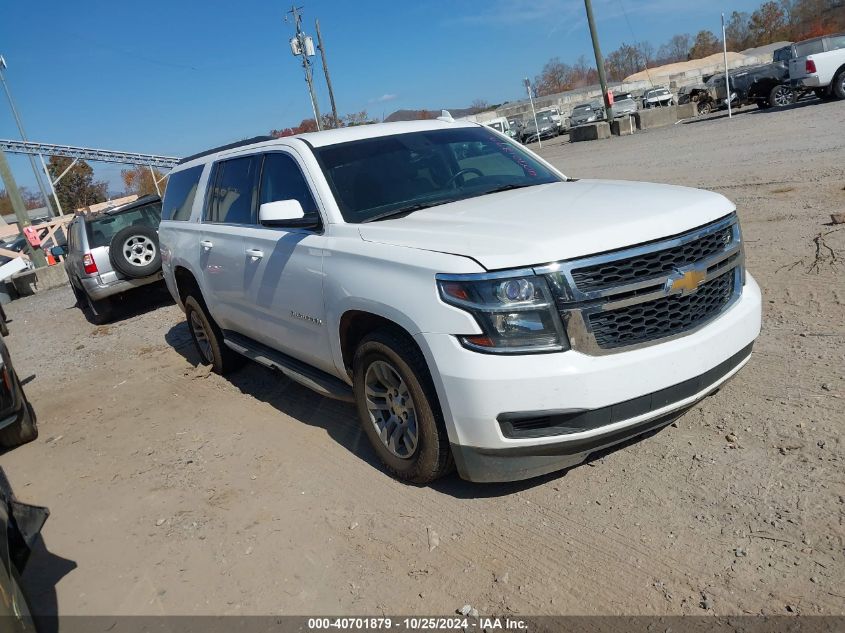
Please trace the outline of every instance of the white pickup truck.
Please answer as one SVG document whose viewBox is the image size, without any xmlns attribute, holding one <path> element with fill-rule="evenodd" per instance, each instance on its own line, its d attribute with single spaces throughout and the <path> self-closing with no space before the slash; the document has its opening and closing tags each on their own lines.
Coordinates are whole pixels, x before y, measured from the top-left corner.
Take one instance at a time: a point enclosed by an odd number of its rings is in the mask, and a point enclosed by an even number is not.
<svg viewBox="0 0 845 633">
<path fill-rule="evenodd" d="M 828 98 L 845 99 L 845 32 L 811 39 L 793 44 L 795 57 L 789 61 L 789 74 L 791 85 L 795 88 L 813 89 L 820 98 Z"/>
<path fill-rule="evenodd" d="M 681 187 L 633 182 L 572 179 L 501 133 L 474 123 L 437 120 L 357 126 L 277 139 L 253 139 L 184 159 L 171 173 L 163 204 L 160 237 L 164 278 L 183 310 L 201 362 L 224 374 L 247 356 L 323 394 L 355 403 L 362 430 L 389 471 L 409 482 L 428 483 L 456 466 L 461 477 L 478 482 L 523 479 L 575 465 L 594 452 L 665 425 L 730 378 L 748 361 L 761 324 L 761 294 L 745 267 L 742 236 L 734 205 L 719 194 Z"/>
</svg>

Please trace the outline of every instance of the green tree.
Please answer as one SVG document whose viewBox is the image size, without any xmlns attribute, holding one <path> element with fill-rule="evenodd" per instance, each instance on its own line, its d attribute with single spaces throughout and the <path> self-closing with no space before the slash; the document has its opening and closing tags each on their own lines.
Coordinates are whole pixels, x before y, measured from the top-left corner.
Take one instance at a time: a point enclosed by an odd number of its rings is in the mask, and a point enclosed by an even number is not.
<svg viewBox="0 0 845 633">
<path fill-rule="evenodd" d="M 752 42 L 749 24 L 750 18 L 748 13 L 733 10 L 726 25 L 726 37 L 728 49 L 734 51 L 740 51 L 750 47 Z"/>
<path fill-rule="evenodd" d="M 786 13 L 781 5 L 773 1 L 764 2 L 756 11 L 751 14 L 748 25 L 750 36 L 754 46 L 760 46 L 783 39 L 788 34 Z"/>
<path fill-rule="evenodd" d="M 166 177 L 157 169 L 153 168 L 152 173 L 148 167 L 142 166 L 137 166 L 130 169 L 121 170 L 121 177 L 124 183 L 126 193 L 141 196 L 154 194 L 158 195 L 159 191 L 163 193 L 166 187 Z M 156 187 L 156 182 L 158 182 L 158 190 Z"/>
<path fill-rule="evenodd" d="M 702 30 L 696 36 L 692 48 L 690 49 L 689 56 L 690 59 L 699 59 L 721 51 L 721 41 L 710 30 Z"/>
<path fill-rule="evenodd" d="M 107 197 L 107 182 L 97 182 L 93 181 L 93 169 L 84 161 L 78 161 L 62 178 L 55 186 L 56 193 L 64 213 L 72 212 L 83 207 L 105 201 Z M 63 173 L 71 163 L 73 159 L 57 156 L 51 156 L 47 165 L 48 171 L 53 179 Z"/>
</svg>

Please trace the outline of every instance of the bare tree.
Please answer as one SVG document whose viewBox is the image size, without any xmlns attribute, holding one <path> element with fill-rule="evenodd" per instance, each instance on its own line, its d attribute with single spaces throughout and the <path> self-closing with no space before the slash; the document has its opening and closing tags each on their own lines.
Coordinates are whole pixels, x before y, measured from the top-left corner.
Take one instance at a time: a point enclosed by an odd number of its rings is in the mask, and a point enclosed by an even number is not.
<svg viewBox="0 0 845 633">
<path fill-rule="evenodd" d="M 676 34 L 667 42 L 660 47 L 657 57 L 661 63 L 670 63 L 688 60 L 690 49 L 692 48 L 693 40 L 690 34 Z"/>
</svg>

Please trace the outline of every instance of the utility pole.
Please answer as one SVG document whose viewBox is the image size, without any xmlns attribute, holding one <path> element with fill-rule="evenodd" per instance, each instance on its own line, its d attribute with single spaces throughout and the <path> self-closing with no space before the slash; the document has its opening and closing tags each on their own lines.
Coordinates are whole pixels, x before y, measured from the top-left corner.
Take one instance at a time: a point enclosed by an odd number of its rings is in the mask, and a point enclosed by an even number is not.
<svg viewBox="0 0 845 633">
<path fill-rule="evenodd" d="M 605 72 L 604 62 L 600 47 L 593 13 L 591 0 L 584 0 L 590 32 L 592 40 L 601 89 L 602 91 L 606 114 L 606 120 L 609 122 L 613 120 L 612 115 L 612 106 L 609 95 Z"/>
<path fill-rule="evenodd" d="M 0 149 L 0 179 L 4 184 L 18 222 L 18 227 L 19 233 L 23 234 L 23 228 L 30 225 L 31 222 L 24 203 L 5 156 L 4 152 Z M 37 267 L 47 266 L 46 259 L 43 252 L 39 249 L 33 248 L 27 240 L 26 248 L 32 262 Z"/>
<path fill-rule="evenodd" d="M 312 108 L 314 115 L 318 131 L 322 129 L 319 108 L 313 84 L 313 76 L 310 57 L 315 55 L 314 48 L 313 39 L 305 34 L 302 30 L 300 9 L 293 5 L 290 12 L 293 16 L 296 32 L 296 36 L 289 41 L 293 55 L 302 57 L 302 64 L 305 75 L 305 79 L 310 95 Z"/>
<path fill-rule="evenodd" d="M 318 41 L 318 48 L 321 54 L 322 64 L 327 85 L 331 105 L 334 124 L 336 127 L 339 126 L 339 120 L 329 72 L 327 62 L 325 48 L 320 29 L 319 20 L 315 18 L 315 25 Z"/>
<path fill-rule="evenodd" d="M 54 215 L 61 214 L 61 209 L 58 200 L 42 156 L 39 153 L 39 158 L 44 172 L 47 176 L 54 201 L 51 201 L 47 189 L 44 184 L 41 172 L 37 166 L 33 155 L 28 156 L 38 187 L 41 192 L 48 210 L 52 210 Z M 10 105 L 11 110 L 20 134 L 22 141 L 28 142 L 21 119 L 19 115 L 3 72 L 7 67 L 5 59 L 0 54 L 0 83 L 2 83 Z"/>
<path fill-rule="evenodd" d="M 726 30 L 724 12 L 721 15 L 723 42 L 723 49 L 725 72 L 726 95 L 728 110 L 728 115 L 730 119 L 732 117 L 731 94 L 728 64 L 726 40 Z"/>
</svg>

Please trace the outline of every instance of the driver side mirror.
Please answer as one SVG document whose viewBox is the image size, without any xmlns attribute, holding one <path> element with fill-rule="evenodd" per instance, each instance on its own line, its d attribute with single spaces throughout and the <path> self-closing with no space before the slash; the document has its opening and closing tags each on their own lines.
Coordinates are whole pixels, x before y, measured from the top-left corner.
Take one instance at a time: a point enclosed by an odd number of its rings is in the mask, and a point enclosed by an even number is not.
<svg viewBox="0 0 845 633">
<path fill-rule="evenodd" d="M 270 227 L 284 227 L 313 228 L 319 224 L 311 218 L 306 219 L 302 205 L 298 200 L 292 199 L 264 203 L 259 206 L 259 225 Z"/>
</svg>

